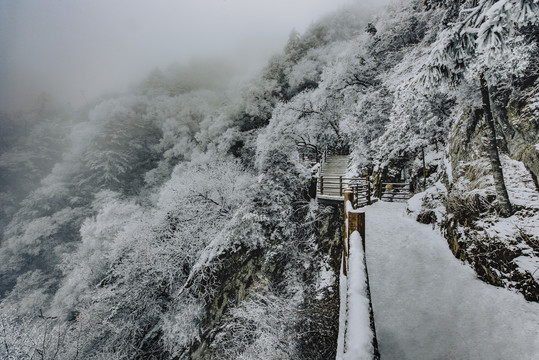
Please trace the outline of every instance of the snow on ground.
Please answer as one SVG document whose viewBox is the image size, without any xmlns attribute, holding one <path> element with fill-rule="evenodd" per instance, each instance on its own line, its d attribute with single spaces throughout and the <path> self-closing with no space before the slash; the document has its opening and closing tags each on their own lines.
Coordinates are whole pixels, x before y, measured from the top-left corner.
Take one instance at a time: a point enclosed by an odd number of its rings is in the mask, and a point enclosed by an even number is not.
<svg viewBox="0 0 539 360">
<path fill-rule="evenodd" d="M 407 203 L 407 212 L 412 214 L 415 218 L 423 211 L 432 211 L 436 217 L 436 222 L 441 222 L 446 214 L 446 210 L 443 199 L 447 198 L 447 187 L 441 182 L 437 182 L 425 191 L 416 194 L 409 199 Z"/>
<path fill-rule="evenodd" d="M 504 242 L 506 247 L 512 251 L 520 251 L 522 255 L 513 261 L 520 273 L 529 272 L 537 282 L 539 278 L 539 252 L 535 244 L 539 244 L 539 194 L 529 173 L 522 162 L 512 159 L 502 154 L 501 159 L 503 166 L 504 178 L 510 200 L 514 207 L 515 213 L 507 218 L 498 217 L 495 213 L 483 214 L 475 223 L 474 229 L 469 229 L 469 238 L 482 238 L 486 241 L 495 240 Z M 475 189 L 471 191 L 486 191 L 495 193 L 492 175 L 488 172 L 478 181 L 489 189 Z M 504 274 L 502 280 L 510 286 L 515 286 L 514 282 L 510 281 L 510 274 Z M 482 166 L 490 166 L 483 161 Z"/>
<path fill-rule="evenodd" d="M 371 291 L 380 353 L 384 360 L 459 359 L 506 359 L 525 360 L 539 359 L 539 304 L 528 302 L 519 294 L 487 284 L 477 279 L 472 269 L 454 258 L 442 236 L 428 225 L 419 224 L 405 214 L 405 204 L 379 202 L 366 208 L 366 248 Z"/>
<path fill-rule="evenodd" d="M 537 257 L 533 257 L 528 254 L 525 255 L 527 256 L 520 256 L 513 260 L 519 267 L 521 269 L 530 272 L 535 280 L 538 281 L 539 279 L 539 261 Z"/>
</svg>

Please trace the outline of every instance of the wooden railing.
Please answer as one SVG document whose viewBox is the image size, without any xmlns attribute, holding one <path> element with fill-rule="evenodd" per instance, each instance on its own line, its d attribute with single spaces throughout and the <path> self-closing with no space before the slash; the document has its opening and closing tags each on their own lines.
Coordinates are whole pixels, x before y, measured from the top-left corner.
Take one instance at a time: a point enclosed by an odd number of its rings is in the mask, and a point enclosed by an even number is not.
<svg viewBox="0 0 539 360">
<path fill-rule="evenodd" d="M 331 193 L 335 194 L 338 193 L 338 196 L 344 196 L 344 190 L 346 186 L 347 182 L 351 181 L 353 178 L 348 178 L 341 176 L 337 177 L 325 176 L 320 176 L 319 182 L 319 186 L 320 194 L 323 195 L 326 191 L 326 195 Z"/>
<path fill-rule="evenodd" d="M 399 200 L 409 200 L 411 193 L 410 183 L 399 183 L 381 182 L 377 184 L 376 195 L 379 199 L 388 201 Z"/>
<path fill-rule="evenodd" d="M 365 250 L 365 213 L 356 211 L 359 208 L 353 204 L 357 202 L 353 190 L 349 187 L 344 193 L 344 214 L 343 255 L 344 255 L 343 262 L 344 262 L 343 271 L 344 275 L 347 275 L 348 269 L 347 265 L 350 245 L 350 236 L 354 231 L 358 231 L 362 238 L 363 250 Z"/>
<path fill-rule="evenodd" d="M 352 196 L 351 200 L 352 204 L 356 209 L 367 205 L 371 205 L 371 192 L 372 194 L 371 183 L 369 177 L 363 178 L 357 178 L 350 181 L 349 186 L 352 192 Z"/>
<path fill-rule="evenodd" d="M 354 231 L 358 231 L 361 235 L 363 247 L 365 249 L 365 212 L 351 212 L 347 208 L 347 201 L 345 200 L 344 222 L 343 247 L 343 273 L 346 277 L 348 274 L 348 263 L 350 244 L 350 239 L 351 235 Z"/>
<path fill-rule="evenodd" d="M 337 177 L 329 176 L 320 176 L 319 181 L 319 195 L 333 195 L 343 197 L 344 195 L 345 189 L 350 188 L 354 194 L 355 203 L 353 204 L 357 207 L 364 206 L 371 203 L 372 190 L 370 181 L 368 177 L 363 178 L 355 177 L 345 177 L 341 176 Z"/>
<path fill-rule="evenodd" d="M 362 243 L 366 285 L 366 295 L 369 301 L 370 325 L 373 335 L 372 341 L 373 349 L 373 360 L 380 360 L 380 355 L 378 347 L 374 317 L 367 266 L 366 257 L 366 219 L 365 212 L 358 211 L 358 206 L 354 205 L 358 203 L 358 199 L 364 198 L 365 194 L 369 194 L 368 190 L 370 185 L 367 179 L 367 186 L 365 190 L 361 191 L 361 185 L 356 186 L 357 190 L 355 193 L 352 185 L 344 191 L 344 223 L 343 246 L 343 268 L 342 266 L 343 275 L 348 276 L 349 269 L 350 239 L 353 233 L 357 231 L 360 234 Z M 350 323 L 348 326 L 352 326 Z"/>
<path fill-rule="evenodd" d="M 382 200 L 389 201 L 393 201 L 408 200 L 412 193 L 411 183 L 407 182 L 386 182 L 380 181 L 375 177 L 374 183 L 371 181 L 369 176 L 361 177 L 356 177 L 336 176 L 338 172 L 332 176 L 324 175 L 322 170 L 325 164 L 328 151 L 327 149 L 322 152 L 320 162 L 319 175 L 317 179 L 317 195 L 321 195 L 326 200 L 343 200 L 345 189 L 350 188 L 354 195 L 354 205 L 356 208 L 372 204 L 372 199 L 375 197 Z"/>
<path fill-rule="evenodd" d="M 332 196 L 344 197 L 345 189 L 350 188 L 354 195 L 354 201 L 353 205 L 357 208 L 372 204 L 373 197 L 386 201 L 399 201 L 408 200 L 412 193 L 410 187 L 411 183 L 395 183 L 383 182 L 373 185 L 368 177 L 352 177 L 320 176 L 318 180 L 318 191 L 319 195 L 331 197 Z"/>
</svg>

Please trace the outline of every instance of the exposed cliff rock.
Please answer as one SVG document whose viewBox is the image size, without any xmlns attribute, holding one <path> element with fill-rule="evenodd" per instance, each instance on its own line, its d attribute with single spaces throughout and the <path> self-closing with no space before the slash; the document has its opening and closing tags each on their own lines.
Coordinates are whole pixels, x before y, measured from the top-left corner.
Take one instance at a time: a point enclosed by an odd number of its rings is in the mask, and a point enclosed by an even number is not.
<svg viewBox="0 0 539 360">
<path fill-rule="evenodd" d="M 470 110 L 464 113 L 456 120 L 449 138 L 447 175 L 443 180 L 447 188 L 447 192 L 436 190 L 440 184 L 419 195 L 422 206 L 409 205 L 420 222 L 437 224 L 442 228 L 451 250 L 456 257 L 469 263 L 481 279 L 493 285 L 514 288 L 523 294 L 528 301 L 539 301 L 539 222 L 539 196 L 537 185 L 539 169 L 539 85 L 530 90 L 514 95 L 505 107 L 498 105 L 496 115 L 500 137 L 500 146 L 504 153 L 502 161 L 506 183 L 515 211 L 513 215 L 506 219 L 498 216 L 498 207 L 489 163 L 484 152 L 483 139 L 485 135 L 481 110 Z"/>
<path fill-rule="evenodd" d="M 263 253 L 261 250 L 249 251 L 243 248 L 234 253 L 225 253 L 216 260 L 220 265 L 221 271 L 215 273 L 219 275 L 206 286 L 213 286 L 213 290 L 206 308 L 206 313 L 202 328 L 206 330 L 199 337 L 201 339 L 192 346 L 190 358 L 195 359 L 212 359 L 212 352 L 209 347 L 218 329 L 218 325 L 222 318 L 224 313 L 231 305 L 241 303 L 245 298 L 250 289 L 257 286 L 263 279 L 261 275 L 265 273 L 267 277 L 271 273 L 272 267 L 266 267 L 264 263 Z"/>
<path fill-rule="evenodd" d="M 277 245 L 278 251 L 275 247 L 259 248 L 254 250 L 241 247 L 224 253 L 214 260 L 220 269 L 210 281 L 212 290 L 207 299 L 201 332 L 185 358 L 194 359 L 223 359 L 254 356 L 263 349 L 270 351 L 269 347 L 274 346 L 274 355 L 287 354 L 299 359 L 325 359 L 335 357 L 338 332 L 339 308 L 339 276 L 342 247 L 342 210 L 340 206 L 318 205 L 313 201 L 310 206 L 315 214 L 313 220 L 304 224 L 306 240 L 287 238 L 288 244 Z"/>
<path fill-rule="evenodd" d="M 510 157 L 523 163 L 529 171 L 535 183 L 536 187 L 539 187 L 537 180 L 539 177 L 539 150 L 538 146 L 539 132 L 539 84 L 529 91 L 511 99 L 507 108 L 507 116 L 502 116 L 501 119 L 503 121 L 505 138 Z"/>
<path fill-rule="evenodd" d="M 339 278 L 341 263 L 343 234 L 342 230 L 343 208 L 340 203 L 320 207 L 324 216 L 320 218 L 316 231 L 316 237 L 317 249 L 315 257 L 320 265 L 316 267 L 312 271 L 307 273 L 309 281 L 314 281 L 317 285 L 308 293 L 302 306 L 302 316 L 298 324 L 298 334 L 300 347 L 301 359 L 327 359 L 334 358 L 336 354 L 339 320 Z"/>
</svg>

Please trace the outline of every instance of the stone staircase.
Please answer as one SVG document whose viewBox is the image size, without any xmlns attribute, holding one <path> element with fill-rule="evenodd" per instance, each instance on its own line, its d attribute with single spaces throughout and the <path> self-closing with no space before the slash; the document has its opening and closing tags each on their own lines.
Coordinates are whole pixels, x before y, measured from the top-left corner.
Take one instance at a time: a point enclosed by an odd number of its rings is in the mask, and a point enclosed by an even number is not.
<svg viewBox="0 0 539 360">
<path fill-rule="evenodd" d="M 344 199 L 343 192 L 348 183 L 349 179 L 346 179 L 346 174 L 350 164 L 350 157 L 347 155 L 335 155 L 328 157 L 327 161 L 322 166 L 320 172 L 320 177 L 317 186 L 317 198 L 326 199 L 331 199 L 340 200 Z"/>
</svg>

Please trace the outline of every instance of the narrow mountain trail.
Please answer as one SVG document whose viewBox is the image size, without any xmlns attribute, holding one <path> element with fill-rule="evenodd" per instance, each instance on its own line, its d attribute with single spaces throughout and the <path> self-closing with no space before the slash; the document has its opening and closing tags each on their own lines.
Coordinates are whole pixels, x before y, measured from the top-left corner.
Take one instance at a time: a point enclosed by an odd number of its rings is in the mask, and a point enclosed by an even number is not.
<svg viewBox="0 0 539 360">
<path fill-rule="evenodd" d="M 467 264 L 463 264 L 452 255 L 445 240 L 438 231 L 427 225 L 420 224 L 405 214 L 405 205 L 401 203 L 389 203 L 379 202 L 366 208 L 366 254 L 379 348 L 383 360 L 488 359 L 534 360 L 539 358 L 539 304 L 527 302 L 521 295 L 502 288 L 495 287 L 478 280 L 473 270 Z"/>
</svg>

